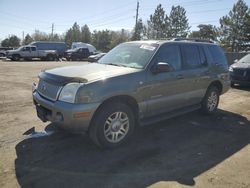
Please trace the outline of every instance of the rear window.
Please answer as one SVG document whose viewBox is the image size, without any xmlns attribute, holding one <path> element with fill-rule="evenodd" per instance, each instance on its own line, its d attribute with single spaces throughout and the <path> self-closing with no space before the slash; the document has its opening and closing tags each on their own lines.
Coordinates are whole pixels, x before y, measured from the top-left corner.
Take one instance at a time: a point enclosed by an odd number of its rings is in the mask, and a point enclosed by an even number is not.
<svg viewBox="0 0 250 188">
<path fill-rule="evenodd" d="M 210 53 L 212 59 L 212 63 L 217 64 L 227 64 L 227 61 L 224 54 L 223 50 L 218 46 L 214 45 L 210 45 L 209 47 L 208 45 L 208 50 Z"/>
</svg>

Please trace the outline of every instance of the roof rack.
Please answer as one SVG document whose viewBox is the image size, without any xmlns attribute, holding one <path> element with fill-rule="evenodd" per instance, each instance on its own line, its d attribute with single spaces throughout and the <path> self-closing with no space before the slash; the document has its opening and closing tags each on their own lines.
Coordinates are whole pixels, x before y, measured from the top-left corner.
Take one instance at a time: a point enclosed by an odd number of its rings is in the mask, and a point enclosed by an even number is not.
<svg viewBox="0 0 250 188">
<path fill-rule="evenodd" d="M 203 39 L 189 38 L 173 38 L 172 41 L 187 41 L 200 42 L 215 43 L 214 41 L 210 40 Z"/>
</svg>

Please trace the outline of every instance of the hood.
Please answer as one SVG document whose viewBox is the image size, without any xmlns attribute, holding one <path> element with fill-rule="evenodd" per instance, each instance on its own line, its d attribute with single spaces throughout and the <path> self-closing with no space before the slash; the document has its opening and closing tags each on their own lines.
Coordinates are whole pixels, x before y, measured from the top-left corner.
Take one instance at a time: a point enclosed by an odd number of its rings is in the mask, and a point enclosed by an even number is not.
<svg viewBox="0 0 250 188">
<path fill-rule="evenodd" d="M 71 53 L 76 51 L 76 49 L 70 49 L 65 52 L 67 53 Z"/>
<path fill-rule="evenodd" d="M 51 70 L 47 70 L 42 74 L 46 74 L 50 75 L 50 77 L 54 75 L 54 76 L 58 78 L 60 77 L 60 81 L 65 84 L 66 82 L 68 83 L 73 80 L 74 81 L 78 80 L 77 81 L 85 83 L 117 76 L 141 71 L 141 69 L 137 69 L 122 67 L 115 66 L 96 63 L 93 63 L 84 65 L 76 66 L 70 66 L 52 69 Z M 55 78 L 54 81 L 56 81 Z"/>
<path fill-rule="evenodd" d="M 12 53 L 19 52 L 19 49 L 14 49 L 16 50 L 8 50 L 5 52 L 9 54 Z"/>
<path fill-rule="evenodd" d="M 232 64 L 231 67 L 234 68 L 246 69 L 250 69 L 250 63 L 242 63 L 239 62 Z"/>
</svg>

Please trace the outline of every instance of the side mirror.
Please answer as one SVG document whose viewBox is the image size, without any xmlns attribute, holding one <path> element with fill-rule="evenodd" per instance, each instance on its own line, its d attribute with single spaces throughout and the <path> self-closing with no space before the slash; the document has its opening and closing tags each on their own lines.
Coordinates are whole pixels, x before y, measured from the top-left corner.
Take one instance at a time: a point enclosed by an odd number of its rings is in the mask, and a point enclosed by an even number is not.
<svg viewBox="0 0 250 188">
<path fill-rule="evenodd" d="M 237 63 L 238 61 L 238 59 L 236 59 L 235 58 L 234 63 Z"/>
<path fill-rule="evenodd" d="M 159 62 L 154 66 L 153 66 L 151 70 L 153 74 L 164 73 L 162 72 L 167 72 L 171 71 L 171 68 L 169 64 L 165 62 Z"/>
</svg>

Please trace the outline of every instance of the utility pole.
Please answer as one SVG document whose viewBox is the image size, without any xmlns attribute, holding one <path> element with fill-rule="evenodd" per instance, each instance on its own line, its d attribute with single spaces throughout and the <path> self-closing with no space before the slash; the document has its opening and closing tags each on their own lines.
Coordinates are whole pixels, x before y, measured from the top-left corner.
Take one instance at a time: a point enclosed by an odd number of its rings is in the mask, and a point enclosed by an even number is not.
<svg viewBox="0 0 250 188">
<path fill-rule="evenodd" d="M 22 42 L 24 42 L 24 30 L 22 33 Z"/>
<path fill-rule="evenodd" d="M 54 23 L 52 23 L 52 28 L 51 39 L 53 39 L 54 27 Z"/>
<path fill-rule="evenodd" d="M 139 1 L 137 1 L 136 15 L 136 19 L 135 26 L 137 26 L 138 18 L 139 5 Z"/>
</svg>

